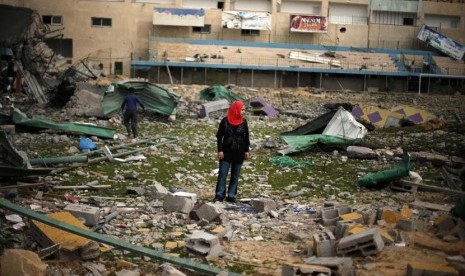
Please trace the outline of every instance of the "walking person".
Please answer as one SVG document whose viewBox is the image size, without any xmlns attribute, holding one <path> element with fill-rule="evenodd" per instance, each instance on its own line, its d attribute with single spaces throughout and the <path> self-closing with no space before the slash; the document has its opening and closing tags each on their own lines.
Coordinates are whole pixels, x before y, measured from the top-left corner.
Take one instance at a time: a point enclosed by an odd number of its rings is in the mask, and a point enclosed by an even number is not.
<svg viewBox="0 0 465 276">
<path fill-rule="evenodd" d="M 244 117 L 246 112 L 244 103 L 241 101 L 235 101 L 230 106 L 228 110 L 227 116 L 222 119 L 219 125 L 216 137 L 217 137 L 217 147 L 219 163 L 219 169 L 215 195 L 213 202 L 222 201 L 225 199 L 229 202 L 236 202 L 236 197 L 242 163 L 250 157 L 249 148 L 250 144 L 248 123 Z M 229 185 L 226 191 L 226 180 L 230 169 L 231 171 Z"/>
<path fill-rule="evenodd" d="M 129 92 L 124 99 L 122 103 L 121 107 L 123 114 L 123 119 L 128 135 L 129 136 L 133 135 L 134 139 L 138 137 L 138 131 L 137 126 L 138 122 L 137 109 L 137 105 L 140 105 L 145 111 L 145 107 L 139 97 L 135 93 L 134 87 L 130 87 L 128 90 Z"/>
</svg>

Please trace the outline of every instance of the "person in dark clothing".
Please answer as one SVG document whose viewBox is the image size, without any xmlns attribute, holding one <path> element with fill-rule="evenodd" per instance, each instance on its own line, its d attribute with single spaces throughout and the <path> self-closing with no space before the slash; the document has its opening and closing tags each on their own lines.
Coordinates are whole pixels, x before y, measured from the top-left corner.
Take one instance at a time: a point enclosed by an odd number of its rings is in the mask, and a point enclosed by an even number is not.
<svg viewBox="0 0 465 276">
<path fill-rule="evenodd" d="M 244 103 L 240 101 L 235 101 L 230 106 L 226 117 L 222 119 L 219 125 L 216 137 L 217 137 L 217 147 L 219 163 L 219 169 L 215 195 L 213 202 L 222 201 L 226 198 L 226 201 L 231 202 L 236 202 L 237 191 L 242 163 L 250 157 L 249 148 L 250 144 L 248 123 L 244 117 L 246 111 Z M 226 181 L 228 173 L 231 168 L 231 172 L 229 184 L 226 194 Z"/>
<path fill-rule="evenodd" d="M 137 126 L 138 122 L 137 111 L 137 105 L 140 105 L 145 111 L 145 107 L 139 97 L 135 93 L 135 89 L 132 87 L 129 88 L 129 93 L 124 99 L 122 103 L 121 108 L 123 112 L 123 119 L 128 135 L 129 136 L 133 135 L 134 139 L 138 137 L 138 131 Z"/>
</svg>

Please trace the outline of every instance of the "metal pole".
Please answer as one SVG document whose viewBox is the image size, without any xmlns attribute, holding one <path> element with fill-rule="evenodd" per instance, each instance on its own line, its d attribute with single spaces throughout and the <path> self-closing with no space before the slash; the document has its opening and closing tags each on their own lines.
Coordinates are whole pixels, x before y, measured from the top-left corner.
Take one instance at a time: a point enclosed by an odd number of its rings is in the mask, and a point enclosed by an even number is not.
<svg viewBox="0 0 465 276">
<path fill-rule="evenodd" d="M 419 82 L 418 95 L 422 94 L 421 93 L 421 82 L 422 74 L 420 74 L 419 77 Z"/>
</svg>

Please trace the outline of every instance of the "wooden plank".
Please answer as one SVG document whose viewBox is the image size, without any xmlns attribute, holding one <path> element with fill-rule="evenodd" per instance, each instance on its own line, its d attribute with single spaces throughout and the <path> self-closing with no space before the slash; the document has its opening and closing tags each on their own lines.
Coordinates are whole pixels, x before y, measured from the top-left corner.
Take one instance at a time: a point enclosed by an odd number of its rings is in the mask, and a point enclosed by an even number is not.
<svg viewBox="0 0 465 276">
<path fill-rule="evenodd" d="M 416 186 L 423 189 L 431 191 L 443 192 L 448 193 L 463 195 L 465 195 L 465 192 L 463 191 L 446 188 L 430 185 L 417 183 L 410 181 L 405 180 L 401 180 L 400 182 L 411 186 Z"/>
<path fill-rule="evenodd" d="M 426 202 L 418 200 L 413 201 L 415 202 L 408 203 L 411 205 L 416 207 L 420 207 L 432 210 L 436 210 L 440 211 L 449 212 L 453 208 L 450 206 L 448 206 Z"/>
</svg>

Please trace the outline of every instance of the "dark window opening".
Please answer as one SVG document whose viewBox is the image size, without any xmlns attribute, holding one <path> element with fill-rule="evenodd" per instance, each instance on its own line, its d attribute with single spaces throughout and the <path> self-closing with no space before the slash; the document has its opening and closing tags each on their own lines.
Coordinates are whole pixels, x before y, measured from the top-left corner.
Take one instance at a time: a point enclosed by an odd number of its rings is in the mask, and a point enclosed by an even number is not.
<svg viewBox="0 0 465 276">
<path fill-rule="evenodd" d="M 211 33 L 211 25 L 209 24 L 207 24 L 202 27 L 193 27 L 193 30 L 192 28 L 193 33 Z"/>
<path fill-rule="evenodd" d="M 112 19 L 110 18 L 103 18 L 93 17 L 91 18 L 92 22 L 92 26 L 112 26 Z"/>
<path fill-rule="evenodd" d="M 341 33 L 345 33 L 346 32 L 346 28 L 345 27 L 341 27 L 343 28 L 339 28 L 341 29 L 339 30 Z"/>
<path fill-rule="evenodd" d="M 412 26 L 414 25 L 414 19 L 412 18 L 403 18 L 403 25 L 407 25 Z"/>
<path fill-rule="evenodd" d="M 241 29 L 241 35 L 246 36 L 259 36 L 260 32 L 259 30 L 253 30 Z"/>
<path fill-rule="evenodd" d="M 53 25 L 62 25 L 62 16 L 57 16 L 45 15 L 47 16 L 42 16 L 42 20 L 44 24 Z"/>
<path fill-rule="evenodd" d="M 224 2 L 217 2 L 217 8 L 222 10 L 223 8 L 224 10 Z"/>
<path fill-rule="evenodd" d="M 61 55 L 66 58 L 72 58 L 73 56 L 73 40 L 71 39 L 46 39 L 45 42 L 55 53 Z"/>
</svg>

